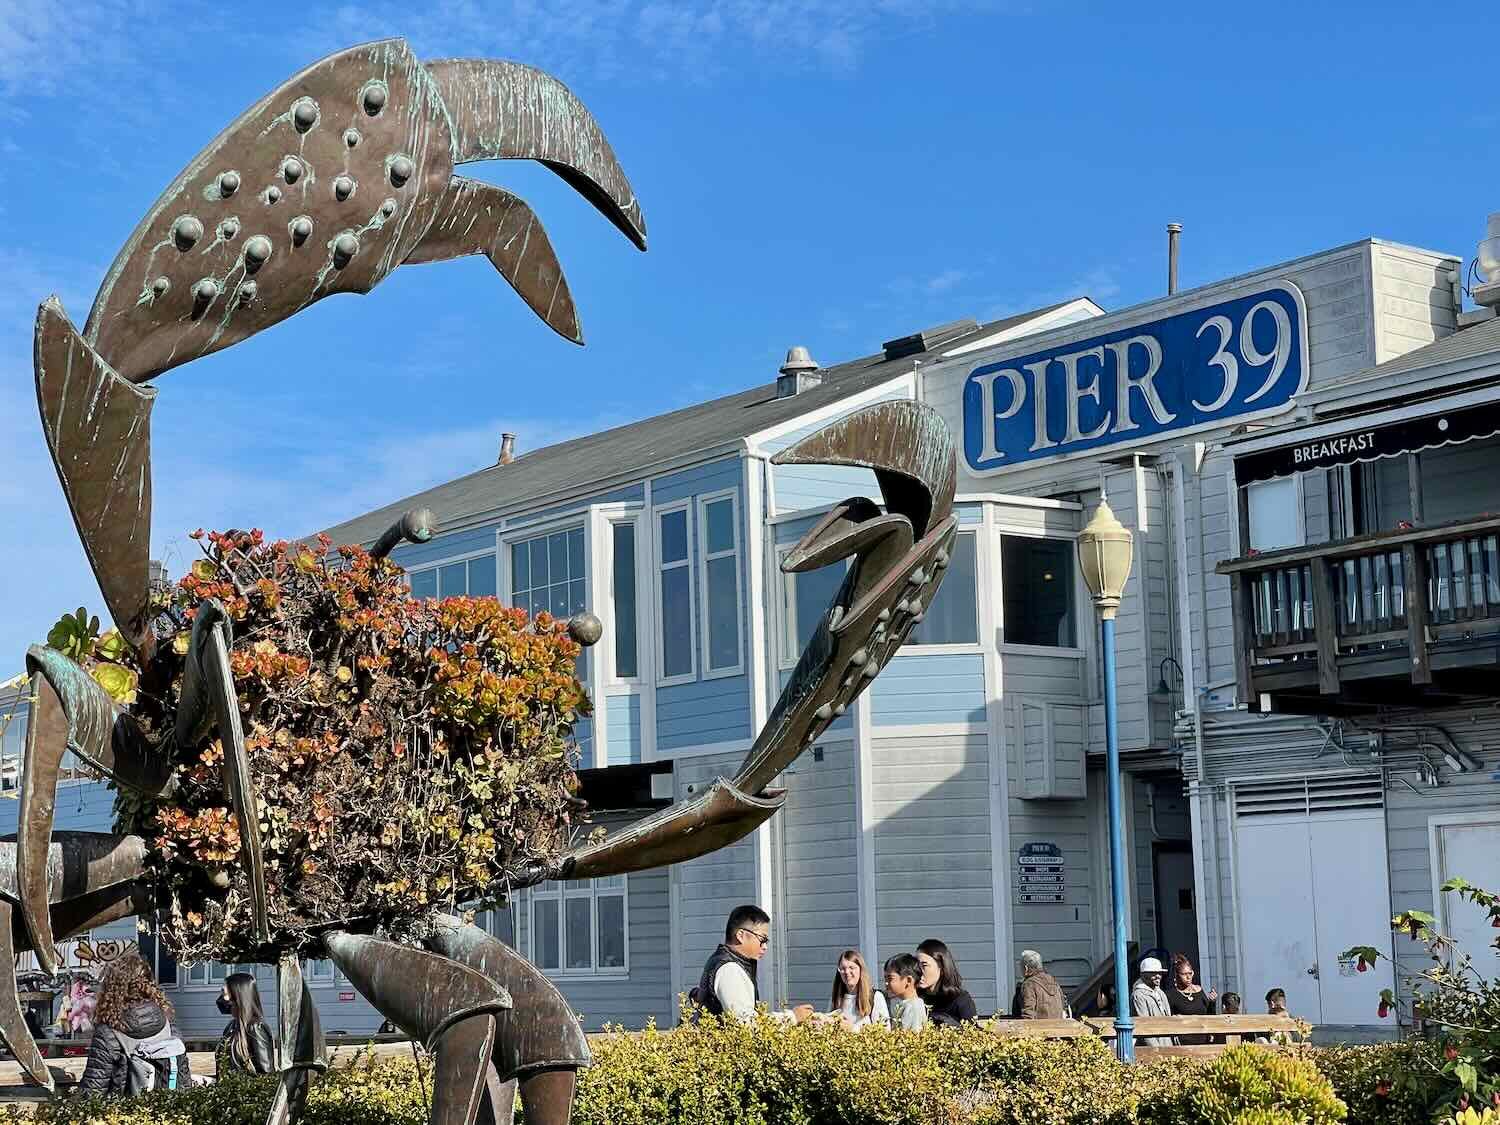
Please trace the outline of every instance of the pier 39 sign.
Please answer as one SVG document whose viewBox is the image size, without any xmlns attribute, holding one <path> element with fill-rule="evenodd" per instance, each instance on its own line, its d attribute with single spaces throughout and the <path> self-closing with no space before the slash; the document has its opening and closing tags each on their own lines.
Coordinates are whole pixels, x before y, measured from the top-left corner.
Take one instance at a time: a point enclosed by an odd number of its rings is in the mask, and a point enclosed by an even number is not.
<svg viewBox="0 0 1500 1125">
<path fill-rule="evenodd" d="M 1124 445 L 1139 445 L 1152 439 L 1283 409 L 1305 386 L 1308 371 L 1305 303 L 1299 290 L 1289 282 L 1279 282 L 1241 296 L 1034 353 L 977 366 L 968 374 L 963 391 L 964 452 L 968 468 L 975 473 L 995 472 L 1024 463 Z"/>
</svg>

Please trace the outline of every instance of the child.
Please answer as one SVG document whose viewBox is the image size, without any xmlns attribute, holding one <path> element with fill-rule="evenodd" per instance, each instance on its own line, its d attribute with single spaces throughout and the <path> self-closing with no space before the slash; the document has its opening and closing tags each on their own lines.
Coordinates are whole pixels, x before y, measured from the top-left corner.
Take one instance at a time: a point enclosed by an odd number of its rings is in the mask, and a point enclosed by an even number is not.
<svg viewBox="0 0 1500 1125">
<path fill-rule="evenodd" d="M 891 1026 L 898 1029 L 920 1030 L 928 1024 L 926 1006 L 917 993 L 917 982 L 921 974 L 921 967 L 916 957 L 908 953 L 900 953 L 888 959 L 884 966 L 886 992 L 889 999 Z"/>
<path fill-rule="evenodd" d="M 1226 992 L 1220 1001 L 1220 1010 L 1222 1015 L 1239 1015 L 1242 1011 L 1242 1000 L 1239 994 L 1234 992 Z"/>
<path fill-rule="evenodd" d="M 1287 1015 L 1286 994 L 1282 988 L 1273 988 L 1266 993 L 1266 999 L 1268 1014 L 1275 1015 Z"/>
</svg>

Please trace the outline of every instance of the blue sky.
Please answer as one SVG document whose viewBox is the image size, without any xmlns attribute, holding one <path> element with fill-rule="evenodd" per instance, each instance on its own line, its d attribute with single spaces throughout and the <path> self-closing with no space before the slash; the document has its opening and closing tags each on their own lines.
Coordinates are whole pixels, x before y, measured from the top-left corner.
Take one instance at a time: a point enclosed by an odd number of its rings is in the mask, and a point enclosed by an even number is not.
<svg viewBox="0 0 1500 1125">
<path fill-rule="evenodd" d="M 268 0 L 249 6 L 9 0 L 0 15 L 0 571 L 0 676 L 66 607 L 101 606 L 39 434 L 31 379 L 31 323 L 39 300 L 56 291 L 79 325 L 120 243 L 184 164 L 246 106 L 316 57 L 365 40 L 404 34 L 422 56 L 487 55 L 538 64 L 568 83 L 600 120 L 644 204 L 652 248 L 643 256 L 548 171 L 515 162 L 465 168 L 526 197 L 550 232 L 578 303 L 588 347 L 564 344 L 532 316 L 482 258 L 399 270 L 368 297 L 328 300 L 254 339 L 163 376 L 155 416 L 156 550 L 178 574 L 193 555 L 183 533 L 196 527 L 261 526 L 273 534 L 300 535 L 492 461 L 501 430 L 515 430 L 523 450 L 769 380 L 788 346 L 805 343 L 824 364 L 874 351 L 883 340 L 961 316 L 991 317 L 1081 294 L 1114 309 L 1157 295 L 1164 287 L 1165 222 L 1182 221 L 1184 287 L 1371 235 L 1471 256 L 1487 212 L 1500 209 L 1500 121 L 1471 48 L 1494 38 L 1484 6 L 950 3 L 939 0 L 511 0 L 311 6 Z"/>
</svg>

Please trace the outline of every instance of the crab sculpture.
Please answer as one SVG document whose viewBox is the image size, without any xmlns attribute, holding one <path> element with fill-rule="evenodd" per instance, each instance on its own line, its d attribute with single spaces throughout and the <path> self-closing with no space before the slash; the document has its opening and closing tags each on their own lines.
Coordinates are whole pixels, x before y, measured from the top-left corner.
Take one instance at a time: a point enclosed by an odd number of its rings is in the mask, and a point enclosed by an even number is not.
<svg viewBox="0 0 1500 1125">
<path fill-rule="evenodd" d="M 70 509 L 111 617 L 144 668 L 158 658 L 147 580 L 151 492 L 149 425 L 155 375 L 246 338 L 332 293 L 368 291 L 398 265 L 483 252 L 541 319 L 570 340 L 581 338 L 572 299 L 547 237 L 526 204 L 499 188 L 453 175 L 453 164 L 488 158 L 535 159 L 553 169 L 643 249 L 646 236 L 638 202 L 594 119 L 558 81 L 527 66 L 487 60 L 418 61 L 401 39 L 348 49 L 316 63 L 256 103 L 187 166 L 138 226 L 112 266 L 81 334 L 51 297 L 36 317 L 35 372 L 43 429 Z M 328 1065 L 317 1011 L 300 969 L 300 956 L 330 957 L 372 1005 L 434 1055 L 433 1125 L 509 1122 L 517 1094 L 536 1125 L 565 1125 L 589 1044 L 561 992 L 517 952 L 452 914 L 412 904 L 428 916 L 414 944 L 369 917 L 331 919 L 313 948 L 288 949 L 273 937 L 243 711 L 231 669 L 232 619 L 213 599 L 196 606 L 168 730 L 148 731 L 72 659 L 43 645 L 27 652 L 32 701 L 15 842 L 0 842 L 0 959 L 33 949 L 44 969 L 55 972 L 55 941 L 122 917 L 151 914 L 159 888 L 147 872 L 147 842 L 140 836 L 54 831 L 55 792 L 65 754 L 71 754 L 127 792 L 170 801 L 176 762 L 218 740 L 225 797 L 238 825 L 240 871 L 249 889 L 245 945 L 278 970 L 280 1080 L 268 1121 L 291 1125 L 304 1107 L 310 1076 Z M 955 453 L 946 427 L 929 407 L 902 400 L 858 410 L 782 451 L 774 460 L 873 468 L 885 505 L 857 496 L 834 507 L 783 562 L 791 572 L 852 560 L 844 581 L 737 774 L 610 836 L 586 838 L 511 882 L 510 891 L 548 880 L 611 876 L 689 860 L 736 842 L 767 821 L 786 800 L 772 782 L 873 680 L 927 609 L 946 569 L 954 535 Z M 13 983 L 0 986 L 0 1035 L 32 1078 L 50 1089 L 53 1081 L 27 1029 Z M 374 557 L 434 534 L 431 512 L 409 512 L 370 549 Z M 569 625 L 580 644 L 598 641 L 597 619 L 585 614 Z"/>
</svg>

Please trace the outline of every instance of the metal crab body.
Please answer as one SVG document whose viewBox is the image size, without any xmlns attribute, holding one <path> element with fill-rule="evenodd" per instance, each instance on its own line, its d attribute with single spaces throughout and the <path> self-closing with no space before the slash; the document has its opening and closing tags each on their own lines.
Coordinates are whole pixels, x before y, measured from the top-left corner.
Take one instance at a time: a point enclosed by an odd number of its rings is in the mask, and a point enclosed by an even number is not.
<svg viewBox="0 0 1500 1125">
<path fill-rule="evenodd" d="M 596 123 L 565 87 L 534 69 L 485 59 L 418 63 L 402 40 L 345 50 L 313 65 L 248 110 L 187 167 L 142 221 L 113 265 L 81 334 L 52 297 L 37 314 L 35 375 L 43 428 L 82 541 L 115 624 L 148 664 L 155 642 L 147 623 L 150 510 L 149 412 L 156 392 L 143 381 L 250 335 L 335 292 L 366 292 L 398 265 L 483 252 L 549 326 L 578 340 L 577 314 L 551 247 L 527 205 L 500 189 L 451 175 L 454 163 L 483 158 L 530 158 L 548 164 L 644 249 L 641 209 Z M 949 432 L 933 410 L 915 402 L 885 402 L 853 413 L 781 452 L 776 462 L 857 465 L 875 470 L 885 505 L 857 496 L 834 508 L 783 563 L 796 572 L 852 559 L 847 575 L 761 734 L 734 777 L 603 839 L 583 843 L 520 883 L 614 875 L 690 860 L 740 840 L 778 812 L 786 794 L 769 785 L 874 679 L 932 602 L 953 548 L 956 460 Z M 153 908 L 141 838 L 52 831 L 61 759 L 69 751 L 120 786 L 151 798 L 171 799 L 174 763 L 216 737 L 223 746 L 223 785 L 239 826 L 254 943 L 271 944 L 255 796 L 229 660 L 233 630 L 219 605 L 206 601 L 197 608 L 173 727 L 155 741 L 73 661 L 45 647 L 27 653 L 33 697 L 15 843 L 0 843 L 0 956 L 30 949 L 53 972 L 55 939 Z M 322 950 L 374 1006 L 435 1054 L 433 1125 L 509 1122 L 517 1090 L 531 1122 L 567 1125 L 577 1069 L 590 1063 L 587 1041 L 560 991 L 515 951 L 455 917 L 434 916 L 420 947 L 387 940 L 370 920 L 345 919 L 322 935 Z M 295 953 L 278 955 L 280 1085 L 268 1121 L 290 1125 L 305 1102 L 310 1074 L 327 1066 L 323 1035 Z M 26 1028 L 13 985 L 0 988 L 0 1034 L 33 1078 L 50 1088 L 52 1080 Z M 431 538 L 431 513 L 409 512 L 371 550 Z M 597 641 L 597 621 L 579 623 L 574 639 Z"/>
</svg>

